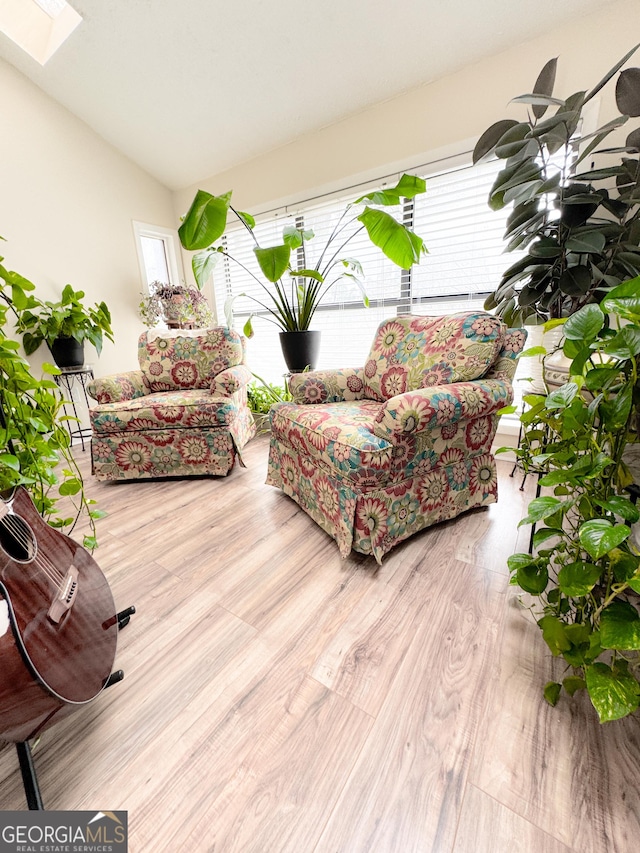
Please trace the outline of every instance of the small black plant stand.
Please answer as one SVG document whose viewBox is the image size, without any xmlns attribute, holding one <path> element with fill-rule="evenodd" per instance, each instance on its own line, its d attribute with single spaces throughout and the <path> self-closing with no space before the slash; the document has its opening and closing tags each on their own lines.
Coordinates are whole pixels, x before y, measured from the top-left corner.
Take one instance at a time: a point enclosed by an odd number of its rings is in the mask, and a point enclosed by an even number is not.
<svg viewBox="0 0 640 853">
<path fill-rule="evenodd" d="M 64 398 L 63 404 L 66 410 L 69 405 L 73 414 L 72 419 L 67 421 L 67 426 L 72 446 L 75 438 L 79 438 L 83 452 L 85 449 L 85 441 L 91 438 L 92 430 L 81 426 L 78 405 L 74 396 L 74 386 L 78 384 L 83 396 L 85 409 L 89 410 L 89 403 L 87 391 L 87 383 L 95 378 L 92 367 L 88 365 L 78 367 L 68 367 L 60 368 L 60 374 L 53 375 L 55 382 L 61 388 Z"/>
</svg>

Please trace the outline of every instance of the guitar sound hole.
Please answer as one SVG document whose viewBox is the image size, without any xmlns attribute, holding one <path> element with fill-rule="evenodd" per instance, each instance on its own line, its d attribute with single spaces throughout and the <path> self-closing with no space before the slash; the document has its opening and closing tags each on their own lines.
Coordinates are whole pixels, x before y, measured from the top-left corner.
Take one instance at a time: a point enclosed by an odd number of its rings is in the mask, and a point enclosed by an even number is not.
<svg viewBox="0 0 640 853">
<path fill-rule="evenodd" d="M 0 546 L 10 558 L 16 561 L 25 562 L 32 560 L 36 552 L 35 538 L 30 527 L 20 516 L 7 514 L 0 520 Z"/>
</svg>

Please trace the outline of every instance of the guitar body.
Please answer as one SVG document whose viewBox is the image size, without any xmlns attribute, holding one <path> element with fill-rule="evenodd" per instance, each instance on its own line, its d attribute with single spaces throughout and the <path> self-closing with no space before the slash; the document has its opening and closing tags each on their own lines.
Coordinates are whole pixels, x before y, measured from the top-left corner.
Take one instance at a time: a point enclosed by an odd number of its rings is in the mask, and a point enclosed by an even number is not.
<svg viewBox="0 0 640 853">
<path fill-rule="evenodd" d="M 75 708 L 92 700 L 101 692 L 112 670 L 116 651 L 118 624 L 114 601 L 106 579 L 90 554 L 66 535 L 48 525 L 40 516 L 26 490 L 19 486 L 8 500 L 0 500 L 0 741 L 26 741 Z"/>
</svg>

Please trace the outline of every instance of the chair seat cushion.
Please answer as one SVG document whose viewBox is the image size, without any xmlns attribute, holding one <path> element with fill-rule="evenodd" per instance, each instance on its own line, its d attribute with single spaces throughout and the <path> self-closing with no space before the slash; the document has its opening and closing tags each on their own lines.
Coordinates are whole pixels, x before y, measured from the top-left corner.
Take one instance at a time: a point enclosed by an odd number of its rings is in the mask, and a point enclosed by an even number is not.
<svg viewBox="0 0 640 853">
<path fill-rule="evenodd" d="M 369 399 L 309 406 L 292 403 L 277 404 L 271 408 L 272 439 L 294 452 L 310 470 L 321 469 L 329 476 L 349 481 L 362 493 L 394 483 L 400 483 L 414 476 L 423 476 L 437 468 L 448 468 L 454 480 L 462 474 L 465 461 L 490 451 L 495 428 L 495 416 L 483 414 L 456 422 L 448 422 L 417 434 L 396 435 L 390 440 L 375 434 L 376 419 L 382 408 L 381 404 Z M 454 481 L 452 488 L 459 488 Z"/>
<path fill-rule="evenodd" d="M 392 445 L 385 439 L 375 435 L 373 431 L 376 417 L 380 409 L 380 403 L 368 400 L 359 400 L 309 406 L 292 403 L 278 404 L 271 409 L 271 427 L 273 436 L 319 466 L 339 473 L 360 483 L 369 478 L 375 483 L 391 469 Z"/>
<path fill-rule="evenodd" d="M 233 398 L 212 396 L 208 391 L 198 389 L 155 393 L 135 399 L 100 405 L 90 410 L 90 419 L 94 433 L 102 434 L 165 429 L 188 429 L 200 427 L 221 427 L 231 424 L 236 417 L 238 408 L 237 403 Z"/>
</svg>

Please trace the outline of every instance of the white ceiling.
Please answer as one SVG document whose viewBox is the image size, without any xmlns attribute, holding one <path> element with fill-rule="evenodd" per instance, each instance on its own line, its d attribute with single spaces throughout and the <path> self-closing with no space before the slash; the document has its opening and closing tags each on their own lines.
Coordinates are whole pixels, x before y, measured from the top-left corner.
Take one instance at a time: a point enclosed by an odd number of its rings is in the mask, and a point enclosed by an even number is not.
<svg viewBox="0 0 640 853">
<path fill-rule="evenodd" d="M 0 33 L 0 55 L 134 161 L 172 189 L 182 188 L 359 111 L 549 30 L 613 0 L 322 0 L 93 0 L 69 0 L 85 20 L 43 68 Z"/>
</svg>

